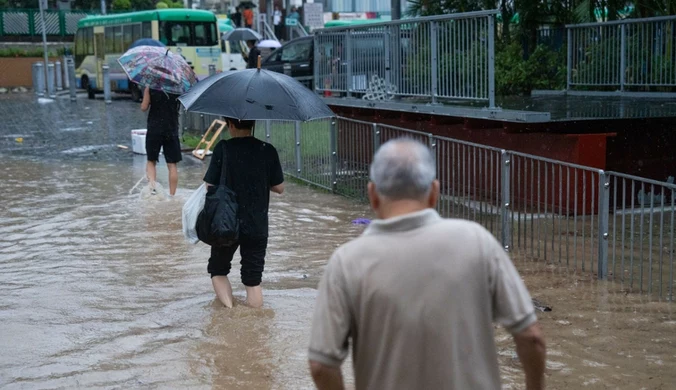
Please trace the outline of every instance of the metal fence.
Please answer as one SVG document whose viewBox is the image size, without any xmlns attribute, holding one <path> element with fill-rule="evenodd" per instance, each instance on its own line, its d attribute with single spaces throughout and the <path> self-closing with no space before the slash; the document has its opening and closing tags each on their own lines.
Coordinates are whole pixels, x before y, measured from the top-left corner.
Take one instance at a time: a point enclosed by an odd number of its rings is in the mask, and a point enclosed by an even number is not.
<svg viewBox="0 0 676 390">
<path fill-rule="evenodd" d="M 515 257 L 542 262 L 549 266 L 617 282 L 624 291 L 643 293 L 662 299 L 674 301 L 674 235 L 676 228 L 676 185 L 671 178 L 667 183 L 462 141 L 397 127 L 343 118 L 299 123 L 279 121 L 259 121 L 256 125 L 255 136 L 274 145 L 278 151 L 284 172 L 297 179 L 348 197 L 366 200 L 366 186 L 369 179 L 368 170 L 375 152 L 380 145 L 394 138 L 407 137 L 421 141 L 430 147 L 434 154 L 441 191 L 438 210 L 445 217 L 462 218 L 478 222 L 491 231 Z M 195 114 L 184 115 L 184 127 L 205 131 L 212 117 Z"/>
<path fill-rule="evenodd" d="M 389 100 L 395 98 L 413 98 L 429 100 L 433 103 L 444 100 L 487 101 L 490 107 L 495 107 L 494 54 L 494 22 L 496 11 L 483 11 L 371 24 L 355 27 L 339 27 L 315 31 L 315 90 L 326 95 L 355 97 L 367 100 Z"/>
<path fill-rule="evenodd" d="M 593 89 L 606 88 L 617 88 L 621 91 L 630 90 L 661 92 L 673 92 L 676 85 L 676 16 L 641 19 L 630 19 L 618 21 L 572 25 L 567 25 L 567 40 L 568 68 L 567 81 L 569 90 L 575 87 L 585 87 Z"/>
<path fill-rule="evenodd" d="M 43 28 L 39 10 L 0 10 L 0 38 L 35 37 L 41 37 Z M 76 34 L 78 21 L 88 15 L 87 13 L 74 11 L 45 11 L 45 18 L 46 34 L 49 36 L 68 37 Z"/>
</svg>

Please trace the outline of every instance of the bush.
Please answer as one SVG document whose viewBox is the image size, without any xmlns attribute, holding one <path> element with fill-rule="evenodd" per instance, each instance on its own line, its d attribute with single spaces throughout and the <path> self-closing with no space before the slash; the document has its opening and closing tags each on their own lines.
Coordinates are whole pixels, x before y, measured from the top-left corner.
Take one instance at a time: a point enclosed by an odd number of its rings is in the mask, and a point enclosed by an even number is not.
<svg viewBox="0 0 676 390">
<path fill-rule="evenodd" d="M 34 58 L 41 58 L 44 56 L 44 52 L 42 48 L 32 48 L 26 49 L 10 48 L 5 49 L 0 49 L 0 57 L 3 58 L 29 57 Z M 64 54 L 64 49 L 62 48 L 60 49 L 50 50 L 48 54 L 50 57 L 56 56 L 60 56 Z"/>
<path fill-rule="evenodd" d="M 132 6 L 131 5 L 131 0 L 113 0 L 111 6 L 112 9 L 116 11 L 131 10 Z"/>
<path fill-rule="evenodd" d="M 169 8 L 167 4 L 167 3 L 161 1 L 156 4 L 156 9 L 165 9 Z"/>
<path fill-rule="evenodd" d="M 544 45 L 538 46 L 528 59 L 524 60 L 522 45 L 518 43 L 513 43 L 496 49 L 495 70 L 496 94 L 502 96 L 530 94 L 533 89 L 559 90 L 565 88 L 566 82 L 566 63 L 565 56 L 562 52 L 552 51 Z"/>
</svg>

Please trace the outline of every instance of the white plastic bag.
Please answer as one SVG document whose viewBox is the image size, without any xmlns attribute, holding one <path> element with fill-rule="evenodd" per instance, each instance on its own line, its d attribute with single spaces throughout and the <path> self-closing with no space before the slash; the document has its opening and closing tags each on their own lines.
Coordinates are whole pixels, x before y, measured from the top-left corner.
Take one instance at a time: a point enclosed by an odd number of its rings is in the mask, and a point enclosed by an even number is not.
<svg viewBox="0 0 676 390">
<path fill-rule="evenodd" d="M 204 206 L 206 193 L 206 183 L 203 183 L 199 188 L 192 193 L 183 206 L 182 211 L 182 227 L 184 236 L 189 243 L 196 244 L 199 240 L 196 231 L 196 222 L 199 214 L 202 210 Z"/>
</svg>

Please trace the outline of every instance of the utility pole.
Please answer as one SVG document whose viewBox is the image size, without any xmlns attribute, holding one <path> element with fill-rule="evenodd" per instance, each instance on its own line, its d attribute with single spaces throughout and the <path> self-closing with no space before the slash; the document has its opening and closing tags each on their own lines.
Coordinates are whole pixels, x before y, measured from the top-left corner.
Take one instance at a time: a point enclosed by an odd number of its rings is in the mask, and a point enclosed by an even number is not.
<svg viewBox="0 0 676 390">
<path fill-rule="evenodd" d="M 101 12 L 104 16 L 106 13 L 106 4 L 105 0 L 101 0 Z"/>
<path fill-rule="evenodd" d="M 46 26 L 44 14 L 44 11 L 47 6 L 47 0 L 39 0 L 40 20 L 41 20 L 42 32 L 43 47 L 44 57 L 44 70 L 47 71 L 49 62 L 48 57 L 48 53 L 46 33 Z M 47 80 L 47 77 L 44 78 Z"/>
<path fill-rule="evenodd" d="M 394 20 L 400 20 L 401 18 L 401 0 L 391 0 L 391 19 Z"/>
</svg>

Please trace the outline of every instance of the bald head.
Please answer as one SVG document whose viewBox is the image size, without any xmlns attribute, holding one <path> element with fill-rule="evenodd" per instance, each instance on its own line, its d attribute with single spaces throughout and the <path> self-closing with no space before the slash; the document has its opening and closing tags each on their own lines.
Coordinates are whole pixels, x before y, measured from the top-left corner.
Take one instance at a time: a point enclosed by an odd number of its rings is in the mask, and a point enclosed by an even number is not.
<svg viewBox="0 0 676 390">
<path fill-rule="evenodd" d="M 389 141 L 382 145 L 376 153 L 370 168 L 370 180 L 374 184 L 377 194 L 391 201 L 404 200 L 419 200 L 425 198 L 429 194 L 436 175 L 435 161 L 428 147 L 415 140 L 403 138 Z"/>
</svg>

